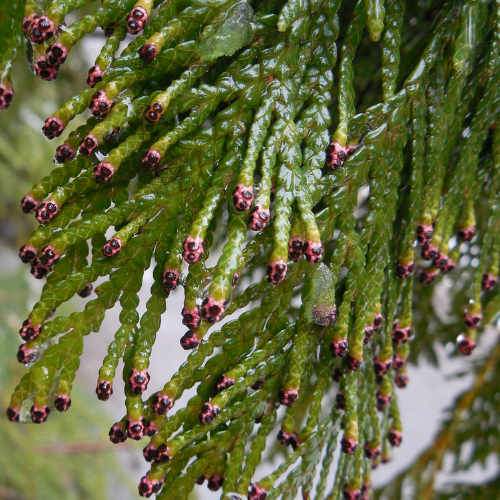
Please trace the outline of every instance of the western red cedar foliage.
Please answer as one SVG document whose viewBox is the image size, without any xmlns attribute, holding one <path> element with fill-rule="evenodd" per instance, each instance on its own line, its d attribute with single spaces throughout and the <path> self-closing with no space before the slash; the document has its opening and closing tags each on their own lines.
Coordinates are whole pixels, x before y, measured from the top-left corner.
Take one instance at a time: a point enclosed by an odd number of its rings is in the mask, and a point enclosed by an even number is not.
<svg viewBox="0 0 500 500">
<path fill-rule="evenodd" d="M 106 38 L 83 88 L 45 120 L 42 131 L 48 139 L 63 138 L 55 150 L 56 167 L 22 198 L 21 207 L 41 224 L 19 251 L 35 278 L 46 280 L 42 293 L 20 329 L 19 361 L 28 367 L 13 393 L 7 413 L 10 420 L 46 421 L 52 408 L 66 412 L 85 336 L 98 331 L 108 308 L 120 304 L 120 323 L 98 373 L 96 391 L 99 400 L 110 399 L 119 361 L 124 361 L 125 403 L 123 417 L 110 428 L 111 442 L 145 439 L 144 457 L 152 466 L 139 485 L 140 495 L 185 499 L 198 481 L 225 497 L 272 498 L 368 498 L 372 495 L 370 469 L 389 460 L 391 447 L 399 446 L 404 436 L 396 392 L 408 385 L 408 359 L 432 354 L 432 342 L 449 342 L 450 330 L 433 326 L 428 286 L 450 279 L 463 318 L 453 324 L 457 352 L 473 358 L 474 384 L 458 400 L 438 440 L 382 494 L 399 495 L 409 481 L 415 498 L 430 498 L 446 452 L 459 454 L 467 441 L 467 423 L 488 418 L 499 347 L 482 356 L 473 352 L 485 327 L 498 321 L 500 300 L 497 286 L 500 251 L 500 136 L 498 132 L 499 19 L 497 1 L 485 0 L 406 2 L 402 0 L 173 0 L 11 1 L 2 14 L 0 108 L 12 104 L 14 92 L 10 76 L 12 58 L 26 44 L 33 73 L 45 80 L 54 80 L 75 45 L 86 35 L 102 28 Z M 148 365 L 170 293 L 184 293 L 182 348 L 192 351 L 170 380 L 151 380 Z M 271 446 L 269 435 L 276 436 L 283 451 L 280 466 L 264 477 L 254 473 Z M 479 430 L 472 432 L 477 453 L 468 464 L 483 460 L 496 448 Z M 154 278 L 144 313 L 137 312 L 145 270 L 152 266 Z M 87 299 L 84 309 L 64 316 L 57 309 L 77 294 Z M 192 395 L 185 405 L 174 405 L 189 390 Z M 494 426 L 487 434 L 498 439 Z"/>
</svg>

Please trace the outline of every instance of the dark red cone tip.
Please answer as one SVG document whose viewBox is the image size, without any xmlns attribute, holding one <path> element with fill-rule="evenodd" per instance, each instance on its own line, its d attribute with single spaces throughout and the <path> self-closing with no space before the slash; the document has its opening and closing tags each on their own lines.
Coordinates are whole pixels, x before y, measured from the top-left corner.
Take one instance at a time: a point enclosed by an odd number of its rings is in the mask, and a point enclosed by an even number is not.
<svg viewBox="0 0 500 500">
<path fill-rule="evenodd" d="M 267 273 L 268 279 L 272 284 L 277 285 L 284 281 L 287 271 L 288 267 L 286 262 L 281 260 L 269 263 L 267 269 Z"/>
<path fill-rule="evenodd" d="M 189 236 L 183 241 L 183 257 L 186 262 L 190 264 L 195 263 L 199 261 L 204 252 L 203 242 L 202 238 Z"/>
<path fill-rule="evenodd" d="M 245 186 L 241 184 L 238 184 L 235 189 L 233 196 L 233 203 L 236 210 L 241 211 L 245 211 L 249 210 L 253 202 L 254 197 L 253 192 L 253 186 Z"/>
<path fill-rule="evenodd" d="M 98 82 L 102 81 L 104 74 L 102 70 L 98 65 L 94 65 L 89 69 L 87 78 L 86 82 L 89 87 L 94 87 Z"/>
</svg>

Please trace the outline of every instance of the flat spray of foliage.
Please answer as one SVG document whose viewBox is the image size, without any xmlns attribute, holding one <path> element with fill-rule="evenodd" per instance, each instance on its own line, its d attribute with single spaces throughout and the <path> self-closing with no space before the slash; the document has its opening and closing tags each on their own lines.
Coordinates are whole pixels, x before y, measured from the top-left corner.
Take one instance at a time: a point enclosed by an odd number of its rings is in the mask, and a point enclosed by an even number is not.
<svg viewBox="0 0 500 500">
<path fill-rule="evenodd" d="M 11 102 L 10 61 L 25 36 L 34 73 L 52 81 L 75 45 L 84 36 L 102 27 L 107 37 L 87 78 L 87 88 L 67 101 L 44 122 L 43 132 L 50 140 L 68 131 L 55 153 L 56 168 L 29 191 L 20 204 L 41 223 L 19 252 L 36 278 L 47 278 L 43 291 L 20 330 L 23 341 L 17 357 L 28 368 L 11 397 L 9 419 L 45 422 L 51 408 L 66 411 L 85 336 L 98 331 L 108 308 L 121 305 L 120 323 L 100 368 L 96 392 L 101 401 L 111 397 L 118 364 L 124 360 L 125 402 L 124 417 L 111 427 L 111 441 L 147 438 L 144 455 L 152 466 L 139 483 L 140 495 L 186 499 L 196 482 L 221 490 L 223 498 L 294 498 L 299 491 L 307 498 L 369 498 L 371 468 L 390 459 L 390 448 L 401 444 L 402 430 L 396 390 L 408 384 L 407 361 L 412 343 L 418 346 L 420 333 L 411 317 L 425 297 L 424 285 L 462 276 L 469 283 L 461 305 L 464 323 L 456 330 L 458 352 L 471 354 L 485 325 L 494 322 L 499 310 L 497 283 L 500 249 L 500 132 L 494 127 L 499 105 L 499 9 L 496 1 L 310 0 L 70 0 L 42 1 L 10 2 L 2 24 L 2 107 Z M 484 394 L 498 360 L 498 347 L 479 363 L 475 386 L 459 400 L 446 434 L 394 488 L 410 480 L 416 498 L 428 498 L 444 455 L 477 396 Z M 158 329 L 168 336 L 168 318 L 163 318 L 169 293 L 184 293 L 183 322 L 189 329 L 179 342 L 190 354 L 170 380 L 150 380 L 148 369 Z M 255 471 L 274 445 L 276 433 L 283 453 L 276 469 L 262 478 Z M 144 313 L 138 314 L 139 293 L 145 270 L 152 266 L 154 279 Z M 77 293 L 88 298 L 84 310 L 64 316 L 57 309 Z M 71 122 L 89 109 L 90 117 L 76 129 Z M 186 392 L 192 394 L 185 405 L 173 406 Z"/>
</svg>

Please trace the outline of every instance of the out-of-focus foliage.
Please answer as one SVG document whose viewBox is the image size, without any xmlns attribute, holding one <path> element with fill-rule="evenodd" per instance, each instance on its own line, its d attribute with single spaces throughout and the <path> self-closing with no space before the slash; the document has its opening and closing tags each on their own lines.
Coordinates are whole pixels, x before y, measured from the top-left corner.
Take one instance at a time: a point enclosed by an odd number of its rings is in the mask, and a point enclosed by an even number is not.
<svg viewBox="0 0 500 500">
<path fill-rule="evenodd" d="M 40 135 L 39 130 L 44 116 L 55 106 L 62 102 L 69 95 L 77 77 L 82 61 L 78 57 L 61 72 L 61 78 L 57 88 L 46 82 L 38 82 L 34 85 L 33 76 L 26 73 L 25 69 L 18 64 L 14 70 L 16 81 L 16 97 L 17 105 L 2 111 L 0 123 L 0 239 L 17 247 L 34 226 L 33 221 L 23 216 L 19 208 L 19 200 L 38 178 L 48 173 L 53 163 L 53 147 Z"/>
<path fill-rule="evenodd" d="M 104 415 L 89 403 L 89 396 L 75 391 L 71 410 L 72 418 L 68 419 L 55 415 L 43 429 L 28 425 L 13 426 L 4 418 L 0 419 L 0 499 L 5 500 L 44 500 L 103 499 L 110 498 L 110 490 L 120 484 L 118 490 L 125 494 L 130 484 L 117 460 L 116 451 L 106 445 L 102 430 L 107 421 Z M 23 271 L 16 264 L 15 271 L 0 270 L 0 408 L 5 409 L 8 405 L 11 389 L 23 370 L 14 358 L 16 347 L 16 328 L 26 309 L 26 302 L 29 296 L 29 287 Z M 3 249 L 4 257 L 8 250 Z"/>
<path fill-rule="evenodd" d="M 106 415 L 89 403 L 90 396 L 75 390 L 71 412 L 72 416 L 70 420 L 55 416 L 43 430 L 29 425 L 13 426 L 4 418 L 0 418 L 0 500 L 33 500 L 78 499 L 95 500 L 109 498 L 112 487 L 125 496 L 131 485 L 118 459 L 117 452 L 104 443 L 103 429 L 107 421 Z M 39 134 L 41 117 L 61 100 L 75 76 L 75 72 L 68 68 L 64 73 L 60 89 L 43 83 L 34 87 L 32 77 L 19 70 L 16 80 L 16 93 L 23 105 L 10 108 L 3 113 L 0 123 L 0 253 L 3 259 L 0 268 L 0 408 L 3 414 L 9 402 L 10 392 L 24 369 L 15 361 L 17 328 L 26 312 L 27 304 L 32 298 L 27 277 L 17 262 L 13 262 L 19 241 L 24 238 L 34 224 L 19 211 L 19 198 L 33 182 L 51 168 L 52 148 Z"/>
<path fill-rule="evenodd" d="M 391 499 L 404 497 L 419 499 L 434 498 L 434 485 L 446 458 L 452 458 L 451 472 L 467 471 L 473 466 L 485 466 L 488 460 L 496 460 L 500 451 L 500 432 L 498 424 L 498 416 L 500 412 L 500 396 L 497 383 L 500 379 L 500 346 L 496 345 L 481 359 L 476 360 L 473 381 L 470 387 L 457 396 L 431 445 L 420 454 L 413 464 L 403 471 L 385 487 L 377 492 L 377 497 Z M 470 486 L 462 484 L 454 484 L 438 498 L 494 498 L 498 493 L 498 480 L 493 480 L 482 485 Z M 493 491 L 497 493 L 488 497 Z"/>
<path fill-rule="evenodd" d="M 477 484 L 459 483 L 450 485 L 445 488 L 444 491 L 436 491 L 434 498 L 437 500 L 490 500 L 498 497 L 498 494 L 500 490 L 500 476 L 493 479 L 482 484 Z"/>
</svg>

